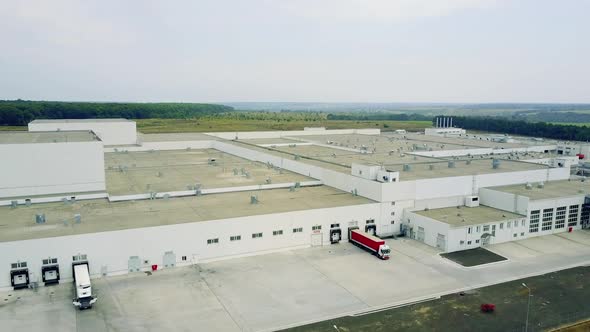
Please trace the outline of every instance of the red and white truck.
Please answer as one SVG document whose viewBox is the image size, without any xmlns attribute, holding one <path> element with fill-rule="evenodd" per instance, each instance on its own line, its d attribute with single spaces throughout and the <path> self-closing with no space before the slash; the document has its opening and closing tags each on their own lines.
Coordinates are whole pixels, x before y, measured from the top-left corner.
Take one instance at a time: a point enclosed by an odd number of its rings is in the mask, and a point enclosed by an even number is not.
<svg viewBox="0 0 590 332">
<path fill-rule="evenodd" d="M 349 231 L 349 241 L 358 246 L 364 248 L 368 250 L 381 259 L 385 260 L 389 259 L 390 254 L 390 250 L 389 246 L 385 244 L 385 241 L 362 231 L 358 229 L 353 229 Z"/>
</svg>

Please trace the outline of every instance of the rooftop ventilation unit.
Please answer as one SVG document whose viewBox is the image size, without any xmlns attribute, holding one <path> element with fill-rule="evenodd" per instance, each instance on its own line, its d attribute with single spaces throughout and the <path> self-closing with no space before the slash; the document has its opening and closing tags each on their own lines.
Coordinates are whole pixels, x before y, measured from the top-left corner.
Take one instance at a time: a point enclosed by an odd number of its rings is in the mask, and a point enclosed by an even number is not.
<svg viewBox="0 0 590 332">
<path fill-rule="evenodd" d="M 411 165 L 408 164 L 404 164 L 403 167 L 403 171 L 411 171 Z"/>
<path fill-rule="evenodd" d="M 46 220 L 45 214 L 36 214 L 36 218 L 35 219 L 37 224 L 43 224 L 47 221 Z"/>
<path fill-rule="evenodd" d="M 540 189 L 543 189 L 544 187 L 544 182 L 539 182 L 541 183 L 538 183 L 537 187 Z"/>
<path fill-rule="evenodd" d="M 250 204 L 258 204 L 259 202 L 259 201 L 256 195 L 252 195 L 251 197 L 250 195 Z"/>
<path fill-rule="evenodd" d="M 267 177 L 265 181 L 267 185 L 268 184 L 271 184 L 272 183 L 272 179 L 269 177 Z"/>
<path fill-rule="evenodd" d="M 17 208 L 18 204 L 18 201 L 14 200 L 12 200 L 11 203 L 11 208 L 13 209 Z"/>
<path fill-rule="evenodd" d="M 494 169 L 498 169 L 500 165 L 500 160 L 498 159 L 493 159 L 492 162 L 492 168 Z"/>
<path fill-rule="evenodd" d="M 448 161 L 448 168 L 455 168 L 456 164 L 455 166 L 455 161 Z"/>
<path fill-rule="evenodd" d="M 80 224 L 81 222 L 81 214 L 75 214 L 74 217 L 74 221 L 76 224 Z"/>
<path fill-rule="evenodd" d="M 300 188 L 301 185 L 300 182 L 296 182 L 295 184 L 295 188 Z"/>
<path fill-rule="evenodd" d="M 525 184 L 525 189 L 530 190 L 532 190 L 533 187 L 532 184 L 528 183 Z"/>
<path fill-rule="evenodd" d="M 467 160 L 466 163 L 466 165 L 470 165 L 471 164 L 471 160 Z"/>
</svg>

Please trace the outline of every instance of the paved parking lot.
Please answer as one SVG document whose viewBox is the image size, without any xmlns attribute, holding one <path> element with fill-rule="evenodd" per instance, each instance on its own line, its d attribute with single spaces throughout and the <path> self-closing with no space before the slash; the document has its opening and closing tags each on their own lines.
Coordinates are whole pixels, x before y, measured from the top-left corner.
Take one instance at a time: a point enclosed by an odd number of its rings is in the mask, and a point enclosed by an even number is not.
<svg viewBox="0 0 590 332">
<path fill-rule="evenodd" d="M 478 287 L 578 265 L 590 264 L 590 232 L 580 231 L 490 246 L 490 250 L 508 258 L 508 261 L 477 267 L 467 268 L 439 257 L 437 250 L 412 240 L 403 239 L 387 240 L 393 251 L 390 261 L 382 261 L 347 243 L 208 263 L 156 272 L 150 276 L 140 273 L 92 280 L 99 299 L 93 310 L 75 311 L 71 303 L 72 287 L 70 283 L 30 290 L 0 293 L 0 318 L 3 330 L 48 331 L 159 331 L 164 330 L 187 331 L 255 331 L 272 330 L 429 298 L 473 287 Z"/>
</svg>

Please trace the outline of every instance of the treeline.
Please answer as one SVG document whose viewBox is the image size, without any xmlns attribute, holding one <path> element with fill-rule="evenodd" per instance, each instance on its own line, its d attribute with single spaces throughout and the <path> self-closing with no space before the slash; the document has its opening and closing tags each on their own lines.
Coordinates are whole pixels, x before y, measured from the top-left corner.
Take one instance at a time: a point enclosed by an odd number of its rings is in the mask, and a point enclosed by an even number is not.
<svg viewBox="0 0 590 332">
<path fill-rule="evenodd" d="M 532 121 L 552 122 L 563 123 L 590 123 L 590 113 L 564 112 L 553 112 L 531 113 L 523 113 L 516 113 L 514 117 L 516 119 Z"/>
<path fill-rule="evenodd" d="M 590 140 L 590 128 L 586 126 L 564 125 L 554 124 L 543 122 L 527 122 L 519 120 L 515 121 L 504 118 L 492 117 L 469 117 L 453 116 L 453 125 L 459 127 L 466 129 L 478 130 L 517 135 L 540 137 L 562 140 L 571 140 L 586 141 Z"/>
<path fill-rule="evenodd" d="M 75 102 L 54 102 L 17 100 L 15 101 L 0 101 L 0 125 L 22 126 L 35 119 L 55 119 L 116 118 L 139 119 L 152 118 L 194 118 L 234 111 L 232 107 L 222 105 L 193 103 L 97 103 Z"/>
<path fill-rule="evenodd" d="M 415 114 L 398 113 L 400 114 L 394 113 L 346 113 L 342 114 L 328 114 L 327 117 L 328 120 L 343 120 L 366 121 L 382 121 L 386 120 L 397 121 L 432 121 L 434 117 L 413 113 Z"/>
</svg>

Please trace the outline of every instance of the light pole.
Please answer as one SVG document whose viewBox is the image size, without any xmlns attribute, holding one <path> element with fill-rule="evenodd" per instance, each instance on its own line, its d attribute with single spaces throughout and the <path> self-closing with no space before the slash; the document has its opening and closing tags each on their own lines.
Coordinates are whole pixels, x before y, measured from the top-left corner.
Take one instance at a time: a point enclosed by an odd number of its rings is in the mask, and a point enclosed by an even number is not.
<svg viewBox="0 0 590 332">
<path fill-rule="evenodd" d="M 525 283 L 522 283 L 522 287 L 523 285 L 528 291 L 528 296 L 527 309 L 525 325 L 525 332 L 529 331 L 528 330 L 529 312 L 530 308 L 531 290 Z"/>
</svg>

